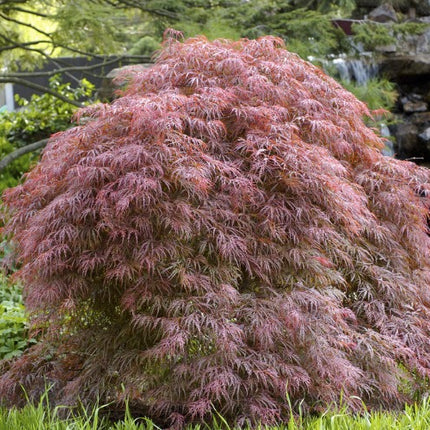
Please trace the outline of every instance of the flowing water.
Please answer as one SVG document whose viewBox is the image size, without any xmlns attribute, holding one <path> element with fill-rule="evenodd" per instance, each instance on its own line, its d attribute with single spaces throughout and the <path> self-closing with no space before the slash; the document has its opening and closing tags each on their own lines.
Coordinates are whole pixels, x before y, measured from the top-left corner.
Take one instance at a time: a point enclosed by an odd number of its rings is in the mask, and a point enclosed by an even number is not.
<svg viewBox="0 0 430 430">
<path fill-rule="evenodd" d="M 337 74 L 339 75 L 340 79 L 349 82 L 355 82 L 359 85 L 364 85 L 371 79 L 377 76 L 378 72 L 378 65 L 370 58 L 364 56 L 360 58 L 344 58 L 340 57 L 332 60 L 332 64 L 335 66 Z"/>
<path fill-rule="evenodd" d="M 371 56 L 362 53 L 362 55 L 358 58 L 339 57 L 332 60 L 331 65 L 335 67 L 336 73 L 341 80 L 347 82 L 355 82 L 356 84 L 365 86 L 370 79 L 375 78 L 378 74 L 378 65 L 373 60 Z M 385 147 L 382 151 L 383 154 L 387 156 L 394 156 L 395 152 L 394 151 L 393 142 L 389 139 L 391 135 L 389 129 L 386 124 L 380 124 L 380 133 L 382 137 L 386 138 L 386 142 Z"/>
<path fill-rule="evenodd" d="M 381 151 L 383 155 L 389 156 L 393 157 L 395 155 L 393 142 L 389 139 L 391 135 L 390 131 L 387 125 L 385 124 L 380 124 L 380 130 L 381 136 L 387 139 L 385 143 L 385 147 Z"/>
</svg>

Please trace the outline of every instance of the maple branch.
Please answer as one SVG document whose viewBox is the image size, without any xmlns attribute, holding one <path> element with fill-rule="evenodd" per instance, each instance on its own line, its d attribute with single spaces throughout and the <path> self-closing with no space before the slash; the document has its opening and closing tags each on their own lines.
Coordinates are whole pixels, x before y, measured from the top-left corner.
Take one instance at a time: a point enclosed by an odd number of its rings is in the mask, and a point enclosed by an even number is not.
<svg viewBox="0 0 430 430">
<path fill-rule="evenodd" d="M 14 7 L 8 7 L 7 10 L 10 11 L 14 11 L 21 12 L 37 16 L 45 18 L 54 18 L 54 16 L 31 10 L 13 6 Z"/>
<path fill-rule="evenodd" d="M 50 55 L 46 54 L 43 50 L 35 48 L 31 48 L 27 46 L 28 44 L 17 42 L 5 36 L 0 34 L 0 37 L 7 42 L 11 44 L 11 49 L 18 48 L 37 53 L 43 57 L 48 61 L 54 64 L 56 68 L 52 71 L 52 75 L 59 73 L 63 73 L 71 79 L 79 83 L 79 80 L 69 72 L 68 68 L 73 67 L 69 65 L 60 59 L 53 59 Z M 15 78 L 31 77 L 44 76 L 42 75 L 37 75 L 37 72 L 30 72 L 26 74 L 21 72 L 13 74 L 3 74 L 2 79 Z M 55 45 L 51 41 L 43 41 L 43 43 L 52 44 L 52 49 L 56 46 L 66 48 L 68 48 L 59 44 Z M 76 50 L 72 49 L 68 49 L 71 51 L 81 53 L 86 56 L 91 56 L 91 54 Z M 92 58 L 99 58 L 106 63 L 106 58 L 93 55 Z M 62 68 L 61 65 L 66 65 L 63 70 L 57 71 Z M 21 84 L 26 85 L 25 82 Z M 92 67 L 90 66 L 83 66 L 86 67 Z M 95 75 L 91 76 L 100 77 Z"/>
<path fill-rule="evenodd" d="M 60 67 L 56 69 L 49 71 L 26 72 L 22 72 L 6 74 L 2 75 L 2 79 L 13 78 L 41 77 L 49 77 L 61 73 L 76 71 L 82 71 L 84 72 L 89 71 L 105 66 L 110 65 L 125 59 L 135 57 L 123 56 L 118 56 L 111 59 L 98 63 L 90 65 L 84 66 L 70 66 Z M 138 56 L 138 58 L 143 60 L 150 61 L 150 58 L 145 56 Z M 103 75 L 92 75 L 96 77 L 100 77 Z M 57 62 L 60 64 L 62 62 Z"/>
<path fill-rule="evenodd" d="M 4 78 L 0 76 L 0 83 L 13 83 L 23 85 L 41 92 L 48 93 L 61 100 L 69 104 L 76 106 L 80 108 L 84 106 L 79 101 L 72 100 L 57 92 L 48 87 L 34 83 L 28 80 L 17 77 L 10 77 Z"/>
<path fill-rule="evenodd" d="M 43 50 L 35 48 L 31 48 L 28 46 L 35 44 L 41 43 L 52 44 L 52 42 L 50 41 L 38 41 L 38 43 L 29 42 L 25 43 L 22 43 L 9 38 L 3 34 L 0 34 L 0 38 L 7 42 L 12 46 L 14 46 L 15 47 L 11 49 L 20 48 L 29 51 L 38 53 L 48 59 L 50 58 Z"/>
<path fill-rule="evenodd" d="M 0 173 L 9 165 L 14 161 L 22 156 L 26 154 L 37 150 L 45 146 L 49 140 L 49 138 L 46 138 L 20 148 L 7 155 L 2 159 L 0 161 Z"/>
<path fill-rule="evenodd" d="M 37 41 L 27 42 L 23 43 L 19 43 L 15 42 L 10 44 L 6 46 L 0 47 L 0 52 L 11 50 L 13 50 L 17 48 L 21 48 L 23 49 L 30 50 L 29 46 L 35 45 L 43 43 L 51 43 L 50 41 L 44 40 L 39 40 Z"/>
<path fill-rule="evenodd" d="M 103 59 L 104 57 L 103 55 L 99 55 L 94 53 L 91 53 L 87 51 L 85 51 L 65 45 L 64 45 L 57 42 L 55 43 L 55 47 L 59 47 L 71 52 L 85 56 L 94 58 Z"/>
<path fill-rule="evenodd" d="M 22 21 L 12 18 L 0 12 L 0 17 L 5 20 L 10 22 L 30 28 L 46 37 L 51 38 L 51 35 L 40 29 L 36 27 L 31 24 L 26 23 Z"/>
</svg>

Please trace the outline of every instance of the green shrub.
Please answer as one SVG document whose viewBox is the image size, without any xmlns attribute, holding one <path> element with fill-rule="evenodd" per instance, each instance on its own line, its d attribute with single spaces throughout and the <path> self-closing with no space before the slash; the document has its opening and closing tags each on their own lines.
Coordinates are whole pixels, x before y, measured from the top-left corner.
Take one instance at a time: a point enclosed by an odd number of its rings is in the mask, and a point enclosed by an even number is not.
<svg viewBox="0 0 430 430">
<path fill-rule="evenodd" d="M 347 90 L 351 92 L 360 100 L 366 103 L 371 110 L 380 109 L 392 110 L 397 99 L 398 95 L 394 83 L 382 78 L 372 78 L 364 85 L 359 85 L 354 82 L 350 82 L 342 81 L 341 83 Z"/>
<path fill-rule="evenodd" d="M 408 22 L 392 24 L 383 24 L 375 22 L 366 21 L 366 22 L 358 24 L 353 24 L 354 40 L 356 42 L 360 42 L 363 46 L 365 50 L 373 51 L 376 46 L 381 46 L 393 44 L 397 44 L 399 40 L 408 35 L 419 35 L 429 28 L 429 25 L 425 23 L 420 23 Z"/>
<path fill-rule="evenodd" d="M 56 132 L 64 129 L 70 127 L 70 119 L 76 109 L 76 107 L 59 99 L 48 93 L 41 94 L 43 95 L 34 94 L 29 101 L 16 95 L 16 103 L 23 108 L 14 112 L 4 114 L 1 118 L 0 125 L 0 129 L 6 137 L 8 141 L 17 147 L 21 147 L 47 137 Z M 90 97 L 94 89 L 93 84 L 86 80 L 82 80 L 79 88 L 74 89 L 67 83 L 62 83 L 59 76 L 55 75 L 50 80 L 49 88 L 57 93 L 66 97 L 73 101 L 77 101 L 84 97 Z"/>
<path fill-rule="evenodd" d="M 153 55 L 156 50 L 160 49 L 160 43 L 151 36 L 146 35 L 137 41 L 130 50 L 129 53 L 132 55 Z"/>
<path fill-rule="evenodd" d="M 72 125 L 70 119 L 77 108 L 73 105 L 65 102 L 50 94 L 46 93 L 40 95 L 34 94 L 29 101 L 17 96 L 16 101 L 22 109 L 12 112 L 7 112 L 0 114 L 0 159 L 18 148 L 49 137 L 53 133 L 64 130 Z M 0 173 L 0 192 L 7 188 L 17 185 L 22 176 L 38 158 L 38 152 L 25 155 L 17 160 Z M 77 101 L 83 98 L 89 98 L 94 90 L 94 85 L 84 79 L 81 83 L 81 87 L 74 89 L 68 84 L 62 83 L 57 75 L 50 79 L 50 89 L 63 96 L 73 101 Z"/>
<path fill-rule="evenodd" d="M 362 44 L 365 50 L 372 50 L 375 46 L 379 46 L 388 45 L 396 42 L 396 40 L 390 32 L 388 27 L 379 23 L 369 22 L 365 22 L 367 23 L 353 24 L 354 40 Z"/>
<path fill-rule="evenodd" d="M 18 356 L 23 352 L 30 343 L 34 343 L 34 340 L 27 340 L 27 319 L 22 301 L 21 289 L 19 285 L 11 283 L 5 275 L 0 274 L 0 359 L 7 359 Z"/>
</svg>

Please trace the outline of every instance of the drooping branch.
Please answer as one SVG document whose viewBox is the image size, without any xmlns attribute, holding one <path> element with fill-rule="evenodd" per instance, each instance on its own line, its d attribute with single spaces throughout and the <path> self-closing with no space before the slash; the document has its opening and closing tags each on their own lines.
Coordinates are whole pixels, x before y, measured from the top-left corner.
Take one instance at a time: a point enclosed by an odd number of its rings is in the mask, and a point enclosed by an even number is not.
<svg viewBox="0 0 430 430">
<path fill-rule="evenodd" d="M 116 63 L 126 59 L 135 58 L 127 56 L 116 56 L 110 59 L 106 59 L 102 62 L 85 66 L 68 66 L 62 67 L 49 71 L 22 72 L 6 74 L 2 75 L 2 79 L 13 78 L 20 78 L 45 77 L 50 77 L 60 73 L 63 73 L 77 71 L 81 71 L 85 72 Z M 149 62 L 151 57 L 144 56 L 138 56 L 138 58 L 144 61 Z M 93 75 L 99 77 L 101 75 Z"/>
<path fill-rule="evenodd" d="M 42 44 L 47 44 L 51 43 L 51 41 L 45 40 L 39 40 L 35 41 L 27 42 L 23 43 L 19 43 L 15 42 L 5 46 L 0 47 L 0 52 L 2 52 L 12 50 L 19 48 L 24 49 L 29 49 L 28 47 L 35 45 Z"/>
<path fill-rule="evenodd" d="M 12 77 L 4 78 L 0 76 L 0 83 L 13 83 L 18 84 L 43 92 L 48 93 L 61 100 L 69 104 L 79 107 L 80 109 L 84 105 L 74 100 L 72 100 L 57 92 L 48 87 L 41 85 L 35 83 L 28 80 L 16 77 Z"/>
<path fill-rule="evenodd" d="M 3 34 L 0 34 L 0 38 L 11 45 L 15 45 L 15 48 L 18 48 L 33 52 L 42 56 L 48 59 L 50 58 L 48 54 L 41 49 L 29 47 L 34 44 L 30 42 L 28 43 L 22 43 L 9 38 Z M 42 43 L 51 44 L 53 43 L 50 41 L 45 41 Z"/>
<path fill-rule="evenodd" d="M 39 41 L 24 43 L 14 41 L 1 33 L 0 38 L 10 44 L 6 47 L 0 48 L 0 50 L 10 50 L 18 48 L 33 52 L 40 55 L 55 66 L 54 70 L 48 71 L 20 72 L 0 74 L 0 83 L 16 83 L 42 92 L 46 92 L 66 102 L 76 106 L 81 107 L 80 103 L 67 99 L 46 86 L 40 85 L 29 80 L 34 77 L 49 77 L 59 73 L 63 74 L 78 83 L 78 79 L 70 72 L 80 71 L 91 77 L 99 78 L 103 75 L 91 73 L 95 69 L 106 66 L 129 59 L 134 61 L 139 60 L 142 62 L 151 62 L 150 57 L 146 56 L 126 55 L 116 56 L 110 59 L 106 59 L 106 57 L 93 54 L 64 46 L 60 47 L 96 59 L 101 59 L 98 63 L 85 66 L 74 66 L 70 65 L 58 58 L 52 58 L 42 50 L 32 47 L 39 43 L 50 43 L 54 46 L 51 41 Z M 58 48 L 61 45 L 56 45 Z"/>
<path fill-rule="evenodd" d="M 11 7 L 7 7 L 8 12 L 9 11 L 13 11 L 20 12 L 32 15 L 37 16 L 44 18 L 54 18 L 54 16 L 42 13 L 43 12 L 40 12 L 28 9 L 17 7 L 15 6 Z"/>
<path fill-rule="evenodd" d="M 0 12 L 0 18 L 1 18 L 7 21 L 30 28 L 35 31 L 45 36 L 46 37 L 51 38 L 51 35 L 37 27 L 19 20 L 15 19 Z"/>
<path fill-rule="evenodd" d="M 0 160 L 0 173 L 9 165 L 14 161 L 22 156 L 26 154 L 37 150 L 44 147 L 47 143 L 49 139 L 47 138 L 19 148 L 6 156 Z"/>
</svg>

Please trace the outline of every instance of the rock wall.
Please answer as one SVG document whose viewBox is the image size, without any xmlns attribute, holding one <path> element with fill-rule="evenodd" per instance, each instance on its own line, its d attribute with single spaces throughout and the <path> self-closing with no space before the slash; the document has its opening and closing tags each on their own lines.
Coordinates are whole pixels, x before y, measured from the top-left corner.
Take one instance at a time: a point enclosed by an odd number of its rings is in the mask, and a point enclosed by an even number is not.
<svg viewBox="0 0 430 430">
<path fill-rule="evenodd" d="M 395 52 L 382 52 L 379 61 L 379 73 L 398 84 L 399 96 L 395 113 L 397 123 L 391 127 L 392 134 L 396 137 L 395 150 L 399 158 L 413 158 L 426 163 L 430 163 L 430 37 L 430 26 L 422 35 L 410 35 L 400 44 L 396 48 Z M 419 20 L 423 22 L 430 22 L 430 17 Z"/>
<path fill-rule="evenodd" d="M 392 24 L 400 22 L 415 22 L 429 25 L 426 31 L 414 34 L 406 34 L 388 46 L 374 46 L 373 58 L 378 67 L 378 74 L 389 79 L 397 84 L 399 95 L 395 111 L 396 123 L 390 126 L 391 135 L 395 137 L 394 150 L 397 157 L 405 159 L 412 159 L 420 163 L 430 163 L 430 4 L 430 0 L 395 1 L 387 2 L 375 0 L 357 0 L 358 10 L 366 14 L 360 18 L 365 18 L 389 27 Z"/>
</svg>

